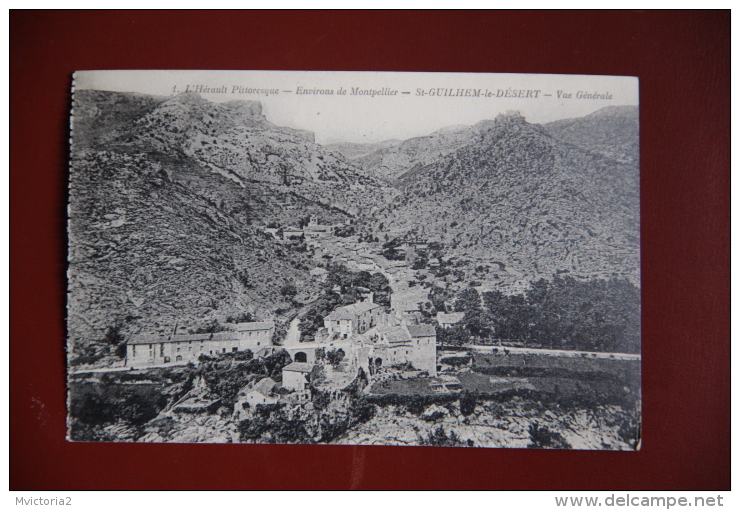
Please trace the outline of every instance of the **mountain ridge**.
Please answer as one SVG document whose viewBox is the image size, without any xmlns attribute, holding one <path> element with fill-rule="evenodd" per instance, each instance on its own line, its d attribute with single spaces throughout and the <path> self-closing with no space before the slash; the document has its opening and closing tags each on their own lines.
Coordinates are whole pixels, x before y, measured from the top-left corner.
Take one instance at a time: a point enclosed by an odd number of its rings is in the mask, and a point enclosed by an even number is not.
<svg viewBox="0 0 740 510">
<path fill-rule="evenodd" d="M 602 277 L 616 273 L 629 278 L 639 285 L 639 169 L 634 163 L 621 162 L 589 149 L 585 142 L 579 145 L 552 135 L 546 126 L 528 123 L 519 113 L 511 113 L 478 124 L 478 135 L 467 144 L 429 165 L 418 165 L 400 176 L 397 182 L 405 193 L 375 218 L 397 236 L 433 240 L 446 244 L 451 255 L 462 258 L 500 261 L 527 280 L 563 272 Z"/>
</svg>

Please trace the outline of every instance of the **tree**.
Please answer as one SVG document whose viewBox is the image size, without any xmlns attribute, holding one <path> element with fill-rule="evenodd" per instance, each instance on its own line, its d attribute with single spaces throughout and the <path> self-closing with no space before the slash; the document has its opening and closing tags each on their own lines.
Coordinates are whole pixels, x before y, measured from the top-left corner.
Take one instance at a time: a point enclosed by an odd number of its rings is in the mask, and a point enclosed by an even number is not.
<svg viewBox="0 0 740 510">
<path fill-rule="evenodd" d="M 104 342 L 112 346 L 115 355 L 121 358 L 126 358 L 126 343 L 124 334 L 122 333 L 123 325 L 118 323 L 109 327 L 104 336 Z"/>
<path fill-rule="evenodd" d="M 428 262 L 428 259 L 425 258 L 420 256 L 415 259 L 410 269 L 417 270 L 425 269 Z"/>
<path fill-rule="evenodd" d="M 405 254 L 401 251 L 396 250 L 401 244 L 401 240 L 397 238 L 393 238 L 383 244 L 383 248 L 382 255 L 388 260 L 405 260 Z"/>
<path fill-rule="evenodd" d="M 473 440 L 468 439 L 466 442 L 459 439 L 455 432 L 451 430 L 448 436 L 441 424 L 437 429 L 429 433 L 428 437 L 421 441 L 422 445 L 431 446 L 439 446 L 444 447 L 448 446 L 452 447 L 463 446 L 467 446 L 472 447 L 474 444 Z"/>
<path fill-rule="evenodd" d="M 329 363 L 334 367 L 338 366 L 345 357 L 345 352 L 340 348 L 338 349 L 332 349 L 326 352 L 326 358 Z"/>
<path fill-rule="evenodd" d="M 472 287 L 467 287 L 459 292 L 454 304 L 455 311 L 460 312 L 477 312 L 482 311 L 480 295 L 476 289 Z"/>
<path fill-rule="evenodd" d="M 428 298 L 432 303 L 436 312 L 446 312 L 446 301 L 451 297 L 449 292 L 440 287 L 434 286 L 429 290 Z"/>
<path fill-rule="evenodd" d="M 463 416 L 467 416 L 471 415 L 474 411 L 476 406 L 476 396 L 468 391 L 469 390 L 464 390 L 460 396 L 460 411 Z"/>
<path fill-rule="evenodd" d="M 286 350 L 282 349 L 266 357 L 261 360 L 265 368 L 266 375 L 270 377 L 274 377 L 281 374 L 283 368 L 292 362 L 290 355 Z M 260 361 L 259 359 L 254 361 Z"/>
<path fill-rule="evenodd" d="M 215 333 L 226 330 L 227 328 L 219 323 L 215 318 L 204 325 L 197 328 L 194 331 L 195 334 L 211 333 Z"/>
<path fill-rule="evenodd" d="M 507 296 L 498 291 L 483 292 L 484 309 L 491 327 L 497 338 L 501 339 L 520 340 L 527 343 L 530 335 L 530 326 L 532 313 L 531 306 L 522 295 L 512 296 Z"/>
<path fill-rule="evenodd" d="M 298 293 L 296 286 L 292 284 L 285 284 L 280 291 L 281 295 L 285 298 L 292 301 Z"/>
<path fill-rule="evenodd" d="M 122 324 L 116 324 L 108 327 L 104 339 L 104 341 L 109 344 L 114 346 L 118 345 L 124 341 L 125 337 L 122 333 Z"/>
<path fill-rule="evenodd" d="M 459 292 L 454 305 L 457 312 L 464 312 L 464 316 L 461 322 L 469 333 L 476 337 L 486 337 L 490 335 L 491 331 L 490 325 L 481 305 L 481 300 L 480 295 L 476 289 L 472 287 L 467 287 Z"/>
<path fill-rule="evenodd" d="M 123 420 L 135 425 L 140 425 L 155 418 L 166 403 L 166 399 L 163 395 L 156 399 L 151 398 L 151 396 L 145 396 L 138 393 L 133 393 L 124 400 L 116 405 L 118 417 Z"/>
<path fill-rule="evenodd" d="M 315 357 L 317 362 L 323 362 L 326 358 L 326 351 L 324 347 L 320 347 L 315 350 Z"/>
<path fill-rule="evenodd" d="M 228 316 L 225 321 L 227 323 L 234 323 L 251 322 L 254 320 L 252 314 L 248 312 L 242 312 L 234 316 Z"/>
<path fill-rule="evenodd" d="M 463 325 L 457 324 L 449 328 L 445 328 L 437 326 L 436 330 L 438 343 L 442 345 L 449 345 L 458 346 L 466 344 L 469 342 L 470 337 Z"/>
<path fill-rule="evenodd" d="M 380 273 L 373 273 L 369 278 L 367 282 L 367 286 L 371 291 L 376 292 L 385 292 L 389 291 L 389 281 L 387 277 Z"/>
<path fill-rule="evenodd" d="M 253 359 L 253 352 L 249 349 L 245 349 L 247 350 L 239 351 L 233 353 L 233 359 L 239 361 L 248 361 L 252 359 Z"/>
<path fill-rule="evenodd" d="M 355 229 L 353 226 L 349 225 L 343 225 L 345 226 L 338 227 L 334 232 L 337 237 L 347 237 L 351 236 L 355 234 Z"/>
<path fill-rule="evenodd" d="M 529 427 L 530 441 L 532 442 L 526 447 L 531 448 L 566 449 L 571 449 L 571 445 L 563 438 L 561 434 L 551 431 L 545 426 L 540 427 L 538 423 L 534 421 Z"/>
<path fill-rule="evenodd" d="M 531 288 L 523 295 L 507 296 L 495 291 L 483 293 L 486 317 L 499 338 L 520 340 L 526 343 L 534 342 L 543 347 L 595 351 L 620 352 L 640 352 L 640 290 L 626 279 L 594 279 L 582 281 L 569 276 L 562 277 L 557 274 L 552 281 L 542 279 L 532 283 Z"/>
</svg>

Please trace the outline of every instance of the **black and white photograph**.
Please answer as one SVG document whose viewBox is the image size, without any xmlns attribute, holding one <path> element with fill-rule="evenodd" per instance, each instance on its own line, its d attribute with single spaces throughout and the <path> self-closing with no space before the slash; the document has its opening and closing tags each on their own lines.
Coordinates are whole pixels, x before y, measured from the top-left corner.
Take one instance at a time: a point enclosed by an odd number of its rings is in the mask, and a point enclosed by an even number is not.
<svg viewBox="0 0 740 510">
<path fill-rule="evenodd" d="M 641 444 L 641 334 L 639 86 L 635 77 L 520 74 L 276 71 L 161 71 L 77 71 L 73 80 L 68 201 L 67 389 L 67 440 L 79 442 L 209 443 L 425 446 L 639 451 Z"/>
</svg>

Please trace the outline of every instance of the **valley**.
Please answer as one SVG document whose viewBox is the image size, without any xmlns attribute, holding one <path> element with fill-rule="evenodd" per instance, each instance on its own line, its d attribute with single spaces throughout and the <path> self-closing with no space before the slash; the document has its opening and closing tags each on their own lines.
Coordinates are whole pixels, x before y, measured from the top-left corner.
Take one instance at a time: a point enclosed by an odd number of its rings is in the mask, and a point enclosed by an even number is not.
<svg viewBox="0 0 740 510">
<path fill-rule="evenodd" d="M 637 107 L 608 107 L 583 117 L 535 125 L 513 110 L 471 125 L 453 125 L 421 137 L 372 143 L 317 144 L 313 132 L 272 124 L 259 101 L 211 102 L 192 92 L 166 97 L 82 89 L 74 95 L 69 193 L 68 351 L 73 440 L 402 444 L 630 449 L 638 445 L 640 319 L 639 136 Z M 258 325 L 269 337 L 252 337 Z"/>
</svg>

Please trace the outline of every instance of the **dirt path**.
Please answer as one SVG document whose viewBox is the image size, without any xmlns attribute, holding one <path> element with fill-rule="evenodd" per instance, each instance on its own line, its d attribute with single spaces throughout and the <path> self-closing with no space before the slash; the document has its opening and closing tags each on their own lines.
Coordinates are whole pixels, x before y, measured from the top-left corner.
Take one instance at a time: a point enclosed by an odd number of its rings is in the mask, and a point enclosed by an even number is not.
<svg viewBox="0 0 740 510">
<path fill-rule="evenodd" d="M 505 350 L 515 354 L 534 354 L 550 356 L 571 357 L 580 357 L 599 358 L 628 360 L 641 360 L 641 354 L 595 352 L 545 349 L 530 348 L 510 347 L 484 346 L 469 345 L 464 347 L 481 352 L 491 353 L 494 348 L 500 353 Z"/>
<path fill-rule="evenodd" d="M 288 347 L 299 346 L 301 333 L 298 327 L 302 318 L 300 312 L 291 322 L 286 335 L 284 342 L 283 347 Z"/>
</svg>

